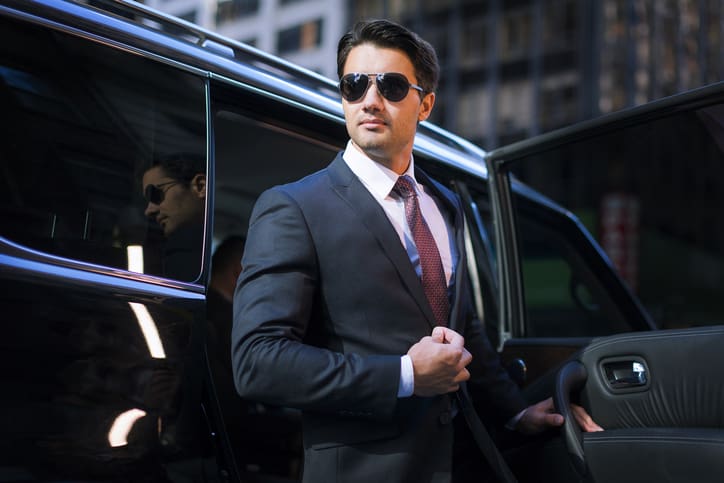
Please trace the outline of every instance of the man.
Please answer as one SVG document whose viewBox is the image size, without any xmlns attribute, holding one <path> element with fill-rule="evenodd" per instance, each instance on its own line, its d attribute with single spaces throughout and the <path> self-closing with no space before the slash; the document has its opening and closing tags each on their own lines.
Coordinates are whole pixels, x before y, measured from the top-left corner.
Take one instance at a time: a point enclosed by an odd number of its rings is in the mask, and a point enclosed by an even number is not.
<svg viewBox="0 0 724 483">
<path fill-rule="evenodd" d="M 194 281 L 201 271 L 201 253 L 203 244 L 206 191 L 205 161 L 203 157 L 191 154 L 175 154 L 158 159 L 143 175 L 142 185 L 147 204 L 144 214 L 159 225 L 166 239 L 163 255 L 163 275 L 183 281 Z"/>
<path fill-rule="evenodd" d="M 302 409 L 305 447 L 304 482 L 459 482 L 475 476 L 475 471 L 461 471 L 464 456 L 457 448 L 470 448 L 470 432 L 461 413 L 461 403 L 479 402 L 494 410 L 500 421 L 527 433 L 562 424 L 562 416 L 553 413 L 550 399 L 529 407 L 502 367 L 473 314 L 467 281 L 461 203 L 454 194 L 414 167 L 412 149 L 417 124 L 428 118 L 433 107 L 438 74 L 437 60 L 432 46 L 404 28 L 387 20 L 360 23 L 339 41 L 338 70 L 347 129 L 351 139 L 346 149 L 325 169 L 295 183 L 273 188 L 261 195 L 252 214 L 242 272 L 235 295 L 232 355 L 237 390 L 246 398 Z M 466 460 L 482 460 L 479 452 Z"/>
</svg>

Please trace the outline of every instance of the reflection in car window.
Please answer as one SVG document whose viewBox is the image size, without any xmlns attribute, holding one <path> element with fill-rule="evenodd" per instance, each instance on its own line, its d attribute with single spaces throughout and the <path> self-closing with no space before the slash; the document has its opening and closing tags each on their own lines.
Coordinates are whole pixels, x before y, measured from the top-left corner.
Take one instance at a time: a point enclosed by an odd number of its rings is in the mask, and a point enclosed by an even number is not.
<svg viewBox="0 0 724 483">
<path fill-rule="evenodd" d="M 724 225 L 721 212 L 724 201 L 722 152 L 724 148 L 724 104 L 689 110 L 677 109 L 667 116 L 603 133 L 575 143 L 561 145 L 545 152 L 525 157 L 511 167 L 518 178 L 563 205 L 582 219 L 606 252 L 621 276 L 647 309 L 660 328 L 670 328 L 721 323 L 724 318 L 724 298 L 720 295 L 724 279 Z"/>
<path fill-rule="evenodd" d="M 212 98 L 215 162 L 213 239 L 218 242 L 235 237 L 245 239 L 253 206 L 261 192 L 275 185 L 287 183 L 321 169 L 330 163 L 345 140 L 343 126 L 329 128 L 321 124 L 321 119 L 301 119 L 293 107 L 279 103 L 263 102 L 258 107 L 261 114 L 252 109 L 260 100 L 259 96 L 244 96 L 242 91 L 214 81 L 211 88 Z M 217 295 L 213 286 L 207 294 L 207 309 L 209 317 L 208 356 L 212 379 L 223 415 L 227 438 L 239 466 L 261 479 L 268 477 L 270 481 L 290 481 L 299 479 L 302 461 L 301 420 L 298 410 L 268 406 L 241 399 L 234 386 L 230 360 L 232 315 L 232 303 Z M 336 133 L 335 139 L 325 141 L 320 138 Z M 309 131 L 311 125 L 318 131 Z"/>
<path fill-rule="evenodd" d="M 59 33 L 3 19 L 0 29 L 0 90 L 6 127 L 0 132 L 0 153 L 3 163 L 0 236 L 27 247 L 63 257 L 110 267 L 161 275 L 185 281 L 195 280 L 200 272 L 203 218 L 189 237 L 194 256 L 186 261 L 192 265 L 183 272 L 168 272 L 164 254 L 168 240 L 154 217 L 146 218 L 143 213 L 148 207 L 142 192 L 142 174 L 156 162 L 175 153 L 188 153 L 201 159 L 201 172 L 205 174 L 205 104 L 203 80 L 128 53 Z"/>
<path fill-rule="evenodd" d="M 574 223 L 566 216 L 516 194 L 514 198 L 521 268 L 525 314 L 525 334 L 517 334 L 529 337 L 586 337 L 612 334 L 631 330 L 615 303 L 603 288 L 588 259 L 579 251 L 580 247 L 588 244 Z M 493 219 L 487 196 L 475 191 L 474 197 L 477 202 L 482 226 L 481 234 L 485 238 L 485 232 L 493 233 Z M 491 241 L 487 245 L 493 264 L 497 264 L 494 244 L 495 238 L 488 235 Z"/>
<path fill-rule="evenodd" d="M 526 317 L 526 336 L 531 337 L 582 337 L 608 335 L 631 330 L 622 314 L 617 310 L 616 305 L 606 293 L 597 276 L 578 249 L 575 238 L 566 236 L 577 232 L 570 229 L 574 226 L 566 216 L 528 212 L 523 206 L 522 200 L 517 201 L 518 228 Z M 582 236 L 577 242 L 583 242 Z"/>
</svg>

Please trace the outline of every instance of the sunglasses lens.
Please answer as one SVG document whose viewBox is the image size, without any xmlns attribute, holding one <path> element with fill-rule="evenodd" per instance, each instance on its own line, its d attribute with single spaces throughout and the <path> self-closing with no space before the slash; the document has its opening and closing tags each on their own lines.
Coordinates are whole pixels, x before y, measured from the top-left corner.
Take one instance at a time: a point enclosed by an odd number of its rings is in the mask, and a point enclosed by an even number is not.
<svg viewBox="0 0 724 483">
<path fill-rule="evenodd" d="M 395 73 L 383 73 L 377 75 L 376 79 L 377 87 L 382 95 L 387 99 L 393 102 L 398 102 L 405 98 L 410 89 L 410 85 L 406 78 L 403 75 Z"/>
<path fill-rule="evenodd" d="M 163 201 L 163 191 L 154 185 L 149 185 L 145 188 L 144 195 L 145 199 L 149 202 L 158 205 Z"/>
<path fill-rule="evenodd" d="M 340 90 L 342 97 L 348 101 L 353 102 L 361 98 L 366 91 L 369 82 L 369 78 L 367 75 L 358 73 L 351 73 L 342 77 L 340 84 Z"/>
<path fill-rule="evenodd" d="M 410 89 L 410 83 L 404 75 L 399 73 L 378 73 L 375 78 L 376 86 L 380 94 L 385 98 L 393 102 L 398 102 L 404 99 L 407 95 Z M 369 75 L 361 73 L 351 73 L 342 77 L 340 81 L 339 87 L 342 97 L 349 102 L 353 102 L 358 100 L 364 96 L 369 86 Z"/>
</svg>

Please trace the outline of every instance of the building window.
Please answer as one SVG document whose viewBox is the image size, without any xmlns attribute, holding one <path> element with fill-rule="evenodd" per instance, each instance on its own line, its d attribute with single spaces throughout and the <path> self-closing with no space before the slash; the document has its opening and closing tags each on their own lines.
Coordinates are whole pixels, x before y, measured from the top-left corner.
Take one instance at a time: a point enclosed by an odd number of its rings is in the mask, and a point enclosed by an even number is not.
<svg viewBox="0 0 724 483">
<path fill-rule="evenodd" d="M 457 124 L 459 133 L 468 138 L 481 139 L 490 127 L 489 123 L 490 103 L 488 92 L 483 87 L 474 87 L 467 91 L 461 92 L 457 106 Z"/>
<path fill-rule="evenodd" d="M 569 0 L 560 5 L 556 4 L 556 8 L 549 8 L 545 13 L 543 19 L 543 40 L 548 50 L 565 49 L 570 48 L 575 40 L 578 11 L 577 6 L 574 2 Z"/>
<path fill-rule="evenodd" d="M 528 81 L 524 80 L 519 82 L 509 81 L 501 85 L 497 96 L 498 130 L 501 135 L 519 135 L 525 132 L 532 116 L 532 84 Z"/>
<path fill-rule="evenodd" d="M 460 44 L 461 48 L 460 57 L 460 62 L 463 67 L 477 67 L 482 65 L 487 58 L 488 42 L 488 24 L 484 17 L 477 17 L 464 24 L 460 32 Z"/>
<path fill-rule="evenodd" d="M 322 29 L 323 19 L 317 19 L 280 31 L 277 40 L 277 51 L 280 55 L 312 49 L 321 45 L 322 39 Z"/>
<path fill-rule="evenodd" d="M 531 28 L 532 22 L 531 15 L 529 10 L 518 10 L 506 14 L 503 19 L 499 33 L 500 37 L 499 45 L 502 60 L 510 60 L 516 58 L 524 57 L 529 51 L 531 43 L 531 37 L 532 33 Z"/>
<path fill-rule="evenodd" d="M 217 23 L 222 23 L 235 20 L 240 17 L 252 15 L 258 12 L 260 4 L 260 0 L 219 0 L 217 8 L 216 19 Z"/>
</svg>

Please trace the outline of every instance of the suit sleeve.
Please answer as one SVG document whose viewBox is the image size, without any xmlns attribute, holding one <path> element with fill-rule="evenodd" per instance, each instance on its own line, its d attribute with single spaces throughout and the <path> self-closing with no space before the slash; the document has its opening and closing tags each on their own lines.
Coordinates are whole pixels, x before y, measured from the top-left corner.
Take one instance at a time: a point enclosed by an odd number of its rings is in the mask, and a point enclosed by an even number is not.
<svg viewBox="0 0 724 483">
<path fill-rule="evenodd" d="M 509 376 L 506 369 L 502 366 L 498 354 L 492 346 L 480 321 L 474 316 L 472 304 L 468 303 L 467 320 L 465 334 L 466 346 L 473 356 L 473 360 L 468 368 L 472 377 L 468 382 L 468 387 L 476 407 L 482 417 L 487 417 L 486 413 L 492 409 L 499 423 L 505 423 L 529 405 L 517 385 Z"/>
<path fill-rule="evenodd" d="M 460 297 L 461 315 L 465 321 L 463 334 L 466 347 L 471 353 L 473 357 L 471 364 L 467 366 L 472 378 L 466 383 L 476 409 L 484 419 L 489 419 L 490 414 L 494 414 L 497 421 L 504 424 L 529 405 L 517 385 L 509 376 L 507 371 L 501 364 L 498 353 L 490 343 L 483 326 L 476 316 L 472 299 L 472 288 L 468 278 L 466 255 L 464 245 L 462 241 L 458 244 L 461 260 L 458 265 L 465 275 L 459 278 L 463 282 L 459 288 L 462 292 Z M 463 211 L 460 198 L 454 195 L 454 199 L 457 207 L 457 225 L 462 226 L 462 215 Z"/>
<path fill-rule="evenodd" d="M 232 359 L 236 389 L 242 397 L 274 405 L 343 415 L 384 419 L 391 416 L 397 402 L 396 394 L 400 375 L 400 357 L 391 355 L 369 356 L 336 352 L 304 343 L 310 324 L 322 324 L 321 315 L 317 258 L 314 242 L 301 208 L 291 195 L 279 187 L 263 193 L 252 213 L 242 265 L 243 269 L 234 297 L 234 319 L 232 335 Z"/>
</svg>

